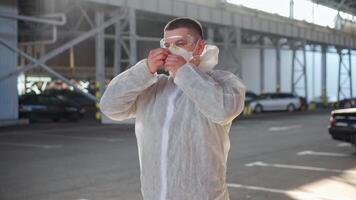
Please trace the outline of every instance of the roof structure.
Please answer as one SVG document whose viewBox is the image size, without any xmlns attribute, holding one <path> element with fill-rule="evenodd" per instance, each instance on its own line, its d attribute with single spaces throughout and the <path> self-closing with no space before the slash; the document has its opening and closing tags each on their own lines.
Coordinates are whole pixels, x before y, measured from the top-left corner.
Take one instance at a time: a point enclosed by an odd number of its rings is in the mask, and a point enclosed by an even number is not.
<svg viewBox="0 0 356 200">
<path fill-rule="evenodd" d="M 349 14 L 356 15 L 356 1 L 354 0 L 313 0 L 311 1 L 325 6 L 330 7 L 335 9 Z"/>
</svg>

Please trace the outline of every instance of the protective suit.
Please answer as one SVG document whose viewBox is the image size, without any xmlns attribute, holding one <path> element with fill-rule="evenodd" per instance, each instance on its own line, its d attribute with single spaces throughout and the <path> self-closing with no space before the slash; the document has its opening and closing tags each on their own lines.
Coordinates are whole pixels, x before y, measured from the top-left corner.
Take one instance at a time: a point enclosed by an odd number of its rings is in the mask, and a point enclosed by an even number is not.
<svg viewBox="0 0 356 200">
<path fill-rule="evenodd" d="M 226 184 L 226 164 L 230 146 L 229 133 L 232 120 L 242 112 L 244 105 L 245 87 L 235 75 L 229 72 L 211 69 L 217 64 L 218 47 L 208 45 L 202 55 L 202 63 L 197 67 L 188 63 L 179 68 L 174 76 L 151 74 L 148 68 L 146 59 L 140 61 L 134 66 L 117 76 L 111 81 L 101 99 L 100 106 L 103 113 L 113 120 L 124 120 L 130 118 L 136 118 L 135 130 L 138 147 L 141 176 L 141 189 L 144 200 L 228 200 L 229 196 Z"/>
</svg>

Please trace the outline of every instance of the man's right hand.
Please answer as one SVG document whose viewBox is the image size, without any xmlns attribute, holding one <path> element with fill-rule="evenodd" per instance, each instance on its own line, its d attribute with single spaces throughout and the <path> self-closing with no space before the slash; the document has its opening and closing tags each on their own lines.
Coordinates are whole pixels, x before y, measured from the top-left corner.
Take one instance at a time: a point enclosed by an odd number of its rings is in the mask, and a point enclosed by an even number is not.
<svg viewBox="0 0 356 200">
<path fill-rule="evenodd" d="M 158 69 L 162 67 L 164 64 L 167 57 L 170 53 L 168 49 L 161 48 L 157 48 L 150 51 L 147 60 L 148 66 L 151 73 L 153 74 L 158 71 Z"/>
</svg>

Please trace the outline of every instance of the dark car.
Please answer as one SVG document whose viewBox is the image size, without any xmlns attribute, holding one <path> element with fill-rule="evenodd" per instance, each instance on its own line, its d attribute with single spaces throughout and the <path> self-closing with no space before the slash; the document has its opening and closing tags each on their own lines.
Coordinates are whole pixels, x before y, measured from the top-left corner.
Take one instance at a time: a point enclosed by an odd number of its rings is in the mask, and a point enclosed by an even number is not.
<svg viewBox="0 0 356 200">
<path fill-rule="evenodd" d="M 356 145 L 356 108 L 351 108 L 347 109 L 341 109 L 332 111 L 330 121 L 329 128 L 328 126 L 329 132 L 334 140 L 337 140 L 350 143 L 354 145 Z"/>
<path fill-rule="evenodd" d="M 318 96 L 318 97 L 313 98 L 310 103 L 311 106 L 315 108 L 330 108 L 337 109 L 336 104 L 337 106 L 337 97 L 333 96 L 327 97 Z"/>
<path fill-rule="evenodd" d="M 85 109 L 85 114 L 84 118 L 87 119 L 94 119 L 98 109 L 96 106 L 96 102 L 92 100 L 80 93 L 79 92 L 66 89 L 48 89 L 44 91 L 43 90 L 43 94 L 52 95 L 56 96 L 61 99 L 72 102 L 76 105 Z"/>
<path fill-rule="evenodd" d="M 258 95 L 253 92 L 250 91 L 246 91 L 245 96 L 245 106 L 248 105 L 249 105 L 249 103 L 258 98 Z"/>
<path fill-rule="evenodd" d="M 344 99 L 339 102 L 338 104 L 339 108 L 356 108 L 356 98 L 347 98 L 349 99 Z"/>
<path fill-rule="evenodd" d="M 43 94 L 49 95 L 51 96 L 55 96 L 61 99 L 69 101 L 76 104 L 77 105 L 82 107 L 95 106 L 95 102 L 94 101 L 89 99 L 82 94 L 78 92 L 65 89 L 48 89 L 44 91 L 43 90 Z"/>
<path fill-rule="evenodd" d="M 85 111 L 85 109 L 70 101 L 66 99 L 60 98 L 56 95 L 40 94 L 28 94 L 20 96 L 19 101 L 19 114 L 20 118 L 28 118 L 32 122 L 37 121 L 41 119 L 49 119 L 55 121 L 59 121 L 62 119 L 66 119 L 72 121 L 76 121 L 82 118 Z"/>
</svg>

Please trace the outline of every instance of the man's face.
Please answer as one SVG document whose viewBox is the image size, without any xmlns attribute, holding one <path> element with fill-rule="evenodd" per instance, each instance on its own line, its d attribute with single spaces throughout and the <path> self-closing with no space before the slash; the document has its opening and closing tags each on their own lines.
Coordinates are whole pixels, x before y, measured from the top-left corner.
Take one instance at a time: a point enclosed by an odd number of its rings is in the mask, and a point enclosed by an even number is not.
<svg viewBox="0 0 356 200">
<path fill-rule="evenodd" d="M 164 41 L 163 43 L 164 47 L 168 48 L 172 45 L 183 48 L 190 52 L 193 52 L 194 55 L 200 55 L 202 52 L 204 48 L 204 41 L 197 36 L 194 32 L 187 28 L 181 27 L 183 28 L 179 28 L 171 30 L 166 30 L 164 33 Z"/>
</svg>

